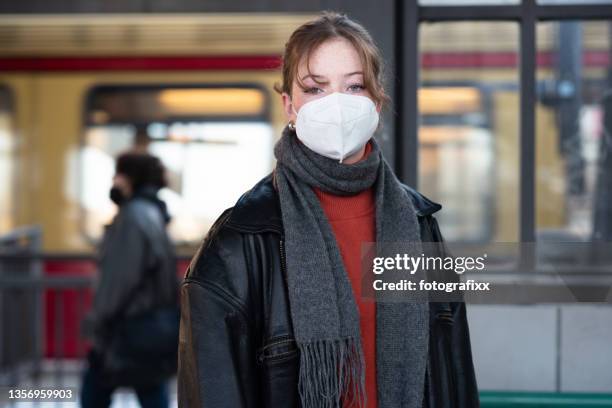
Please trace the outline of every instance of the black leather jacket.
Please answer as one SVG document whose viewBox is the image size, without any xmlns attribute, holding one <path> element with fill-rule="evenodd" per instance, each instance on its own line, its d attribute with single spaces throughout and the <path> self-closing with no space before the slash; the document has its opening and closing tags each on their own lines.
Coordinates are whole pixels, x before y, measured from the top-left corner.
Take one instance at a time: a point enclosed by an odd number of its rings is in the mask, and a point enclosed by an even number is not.
<svg viewBox="0 0 612 408">
<path fill-rule="evenodd" d="M 181 322 L 179 350 L 178 397 L 180 407 L 233 408 L 299 408 L 298 383 L 299 353 L 293 335 L 286 283 L 283 268 L 283 229 L 277 192 L 269 175 L 243 195 L 233 208 L 226 210 L 212 227 L 189 267 L 181 291 Z M 472 360 L 465 305 L 461 303 L 432 303 L 430 307 L 430 352 L 427 370 L 424 408 L 471 408 L 480 406 Z M 439 249 L 444 252 L 444 244 L 433 213 L 442 207 L 406 186 L 417 212 L 423 241 L 440 242 Z"/>
</svg>

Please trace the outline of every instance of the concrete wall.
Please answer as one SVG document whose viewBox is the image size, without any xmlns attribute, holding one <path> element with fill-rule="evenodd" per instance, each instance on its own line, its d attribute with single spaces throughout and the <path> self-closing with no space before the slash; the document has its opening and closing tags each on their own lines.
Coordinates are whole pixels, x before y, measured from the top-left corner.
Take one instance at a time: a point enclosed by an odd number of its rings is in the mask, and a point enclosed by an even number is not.
<svg viewBox="0 0 612 408">
<path fill-rule="evenodd" d="M 533 305 L 525 306 L 503 305 L 468 305 L 468 317 L 478 384 L 481 390 L 492 390 L 612 392 L 612 306 L 589 304 L 577 305 Z"/>
</svg>

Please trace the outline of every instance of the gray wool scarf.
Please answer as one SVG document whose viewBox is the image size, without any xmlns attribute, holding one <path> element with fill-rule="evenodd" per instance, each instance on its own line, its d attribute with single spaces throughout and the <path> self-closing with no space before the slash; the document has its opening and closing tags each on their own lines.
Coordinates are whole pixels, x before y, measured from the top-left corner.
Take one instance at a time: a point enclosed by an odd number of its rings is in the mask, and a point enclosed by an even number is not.
<svg viewBox="0 0 612 408">
<path fill-rule="evenodd" d="M 375 185 L 376 219 L 376 244 L 387 242 L 420 242 L 419 226 L 412 202 L 386 162 L 376 141 L 371 139 L 372 149 L 368 157 L 352 165 L 343 164 L 315 153 L 299 142 L 294 132 L 286 127 L 274 150 L 277 161 L 275 179 L 279 194 L 283 224 L 289 299 L 294 333 L 300 353 L 299 381 L 298 385 L 302 408 L 339 408 L 346 405 L 345 395 L 353 395 L 352 406 L 365 406 L 365 365 L 361 342 L 359 310 L 332 229 L 312 188 L 316 187 L 328 193 L 345 196 L 355 194 Z M 376 360 L 378 404 L 379 408 L 422 408 L 429 335 L 428 302 L 376 302 Z"/>
</svg>

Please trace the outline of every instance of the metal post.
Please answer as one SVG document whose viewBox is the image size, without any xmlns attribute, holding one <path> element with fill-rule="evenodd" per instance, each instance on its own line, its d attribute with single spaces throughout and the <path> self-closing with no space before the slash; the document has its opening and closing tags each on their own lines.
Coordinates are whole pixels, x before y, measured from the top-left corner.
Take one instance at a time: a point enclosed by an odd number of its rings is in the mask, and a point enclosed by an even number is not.
<svg viewBox="0 0 612 408">
<path fill-rule="evenodd" d="M 398 55 L 396 59 L 398 66 L 396 71 L 399 79 L 399 91 L 396 96 L 398 109 L 398 115 L 396 125 L 395 150 L 395 169 L 399 179 L 414 188 L 418 188 L 418 138 L 419 120 L 418 97 L 420 60 L 419 49 L 419 9 L 417 0 L 410 0 L 406 1 L 398 1 L 398 16 L 402 19 L 397 22 L 399 37 L 395 43 L 398 50 Z"/>
<path fill-rule="evenodd" d="M 536 75 L 536 31 L 535 0 L 524 0 L 522 4 L 522 12 L 520 46 L 521 53 L 520 64 L 520 87 L 521 91 L 520 100 L 520 215 L 520 242 L 535 242 L 535 128 Z"/>
</svg>

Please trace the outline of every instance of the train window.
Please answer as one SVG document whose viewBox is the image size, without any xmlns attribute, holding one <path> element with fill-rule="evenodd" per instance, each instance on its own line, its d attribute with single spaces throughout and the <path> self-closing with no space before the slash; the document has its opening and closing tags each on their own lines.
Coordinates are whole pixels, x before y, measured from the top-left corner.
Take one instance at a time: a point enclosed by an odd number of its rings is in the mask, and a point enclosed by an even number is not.
<svg viewBox="0 0 612 408">
<path fill-rule="evenodd" d="M 610 23 L 606 21 L 565 21 L 561 22 L 543 22 L 538 24 L 538 102 L 536 108 L 536 232 L 539 240 L 586 241 L 593 239 L 612 240 L 612 234 L 612 143 L 612 77 L 610 33 Z"/>
<path fill-rule="evenodd" d="M 272 151 L 273 133 L 269 118 L 268 94 L 257 86 L 231 84 L 208 86 L 166 86 L 146 87 L 106 86 L 93 89 L 88 98 L 86 112 L 85 140 L 79 154 L 81 180 L 80 185 L 80 201 L 85 213 L 85 232 L 89 238 L 99 238 L 105 223 L 109 222 L 116 210 L 107 196 L 114 170 L 114 159 L 120 152 L 130 149 L 144 150 L 159 157 L 168 169 L 169 187 L 160 191 L 160 196 L 166 201 L 173 219 L 170 225 L 171 234 L 177 244 L 192 244 L 198 242 L 207 230 L 224 209 L 233 205 L 238 197 L 259 179 L 271 171 L 273 163 Z"/>
<path fill-rule="evenodd" d="M 431 198 L 444 204 L 444 209 L 437 216 L 449 241 L 477 242 L 514 241 L 518 236 L 516 221 L 518 214 L 519 106 L 518 77 L 518 27 L 515 23 L 453 22 L 420 25 L 421 71 L 421 87 L 419 93 L 420 124 L 419 133 L 419 189 Z"/>
<path fill-rule="evenodd" d="M 13 114 L 14 116 L 12 94 L 9 88 L 0 85 L 0 234 L 9 231 L 13 226 L 13 184 L 13 160 L 14 155 L 13 148 L 15 144 L 13 130 Z"/>
</svg>

